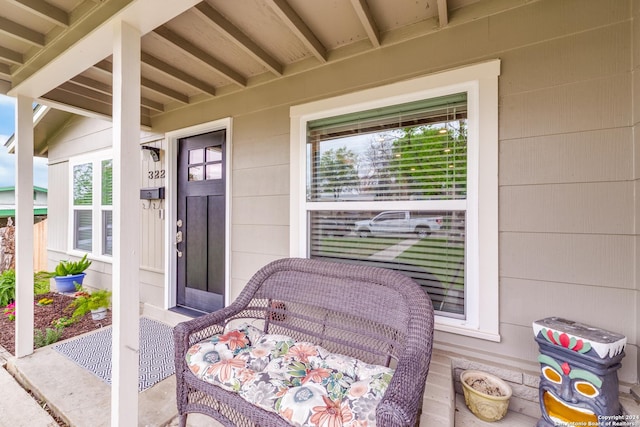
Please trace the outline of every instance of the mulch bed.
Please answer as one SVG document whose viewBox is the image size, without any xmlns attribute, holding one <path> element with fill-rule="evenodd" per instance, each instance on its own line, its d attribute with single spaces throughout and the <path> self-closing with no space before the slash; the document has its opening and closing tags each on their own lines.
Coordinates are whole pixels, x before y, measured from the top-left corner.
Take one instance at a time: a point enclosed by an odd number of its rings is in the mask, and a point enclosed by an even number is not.
<svg viewBox="0 0 640 427">
<path fill-rule="evenodd" d="M 57 293 L 50 293 L 39 295 L 34 298 L 34 330 L 39 329 L 43 331 L 47 328 L 53 328 L 52 322 L 62 317 L 71 318 L 72 310 L 66 309 L 73 300 L 73 297 Z M 92 331 L 111 324 L 111 312 L 109 309 L 107 316 L 104 320 L 96 321 L 92 320 L 90 313 L 71 325 L 64 328 L 63 333 L 60 340 L 64 340 L 84 333 Z M 4 314 L 4 308 L 0 308 L 0 346 L 4 347 L 9 353 L 14 354 L 15 350 L 14 338 L 15 332 L 15 321 L 10 320 Z M 50 305 L 42 306 L 35 305 L 41 298 L 48 298 L 54 300 Z"/>
</svg>

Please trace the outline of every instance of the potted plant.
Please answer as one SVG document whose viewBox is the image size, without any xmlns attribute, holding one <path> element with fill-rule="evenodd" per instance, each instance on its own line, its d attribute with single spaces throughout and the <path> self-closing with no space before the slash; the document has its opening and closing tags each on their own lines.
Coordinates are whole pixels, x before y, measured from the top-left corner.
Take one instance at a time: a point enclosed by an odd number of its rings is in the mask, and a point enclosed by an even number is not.
<svg viewBox="0 0 640 427">
<path fill-rule="evenodd" d="M 56 282 L 56 287 L 59 293 L 70 293 L 76 291 L 76 284 L 81 285 L 86 274 L 83 272 L 92 264 L 87 258 L 87 253 L 78 261 L 61 260 L 54 270 L 54 278 Z"/>
<path fill-rule="evenodd" d="M 102 289 L 91 292 L 89 292 L 79 287 L 74 300 L 70 305 L 74 310 L 72 315 L 72 319 L 76 320 L 88 313 L 91 312 L 93 320 L 103 320 L 106 316 L 106 311 L 110 304 L 112 292 L 105 289 Z"/>
<path fill-rule="evenodd" d="M 466 404 L 475 416 L 483 420 L 490 422 L 502 419 L 507 413 L 509 404 L 509 400 L 512 394 L 512 389 L 506 382 L 494 375 L 485 372 L 474 370 L 466 370 L 461 373 L 460 378 L 462 384 Z"/>
</svg>

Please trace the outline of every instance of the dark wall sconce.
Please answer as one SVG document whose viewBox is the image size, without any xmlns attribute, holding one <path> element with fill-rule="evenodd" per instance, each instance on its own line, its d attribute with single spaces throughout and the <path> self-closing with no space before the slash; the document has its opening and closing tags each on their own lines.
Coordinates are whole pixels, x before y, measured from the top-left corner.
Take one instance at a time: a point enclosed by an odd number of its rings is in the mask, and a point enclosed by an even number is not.
<svg viewBox="0 0 640 427">
<path fill-rule="evenodd" d="M 155 162 L 159 162 L 160 160 L 160 149 L 155 147 L 145 145 L 141 145 L 141 150 L 148 153 L 153 161 Z"/>
</svg>

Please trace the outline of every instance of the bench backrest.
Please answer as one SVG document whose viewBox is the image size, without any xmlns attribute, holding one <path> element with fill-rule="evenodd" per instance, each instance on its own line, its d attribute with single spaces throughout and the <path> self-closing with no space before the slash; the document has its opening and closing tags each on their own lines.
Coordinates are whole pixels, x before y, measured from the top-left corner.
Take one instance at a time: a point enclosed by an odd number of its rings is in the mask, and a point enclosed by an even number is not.
<svg viewBox="0 0 640 427">
<path fill-rule="evenodd" d="M 321 346 L 332 352 L 340 353 L 371 363 L 393 366 L 404 350 L 408 339 L 420 331 L 422 323 L 427 324 L 427 318 L 434 315 L 429 298 L 415 281 L 397 272 L 368 266 L 322 262 L 306 259 L 285 259 L 269 264 L 254 275 L 236 302 L 244 304 L 244 310 L 234 318 L 262 320 L 265 333 L 289 335 L 298 341 L 308 341 Z M 421 339 L 432 339 L 425 334 Z"/>
</svg>

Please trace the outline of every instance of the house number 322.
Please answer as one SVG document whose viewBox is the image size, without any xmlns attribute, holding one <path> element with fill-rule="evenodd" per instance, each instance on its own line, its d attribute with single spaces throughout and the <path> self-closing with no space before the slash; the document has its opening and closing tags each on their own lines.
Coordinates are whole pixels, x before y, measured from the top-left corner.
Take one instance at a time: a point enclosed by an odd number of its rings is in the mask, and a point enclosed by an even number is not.
<svg viewBox="0 0 640 427">
<path fill-rule="evenodd" d="M 160 169 L 162 170 L 148 171 L 148 179 L 158 179 L 165 178 L 165 171 L 164 169 Z"/>
</svg>

